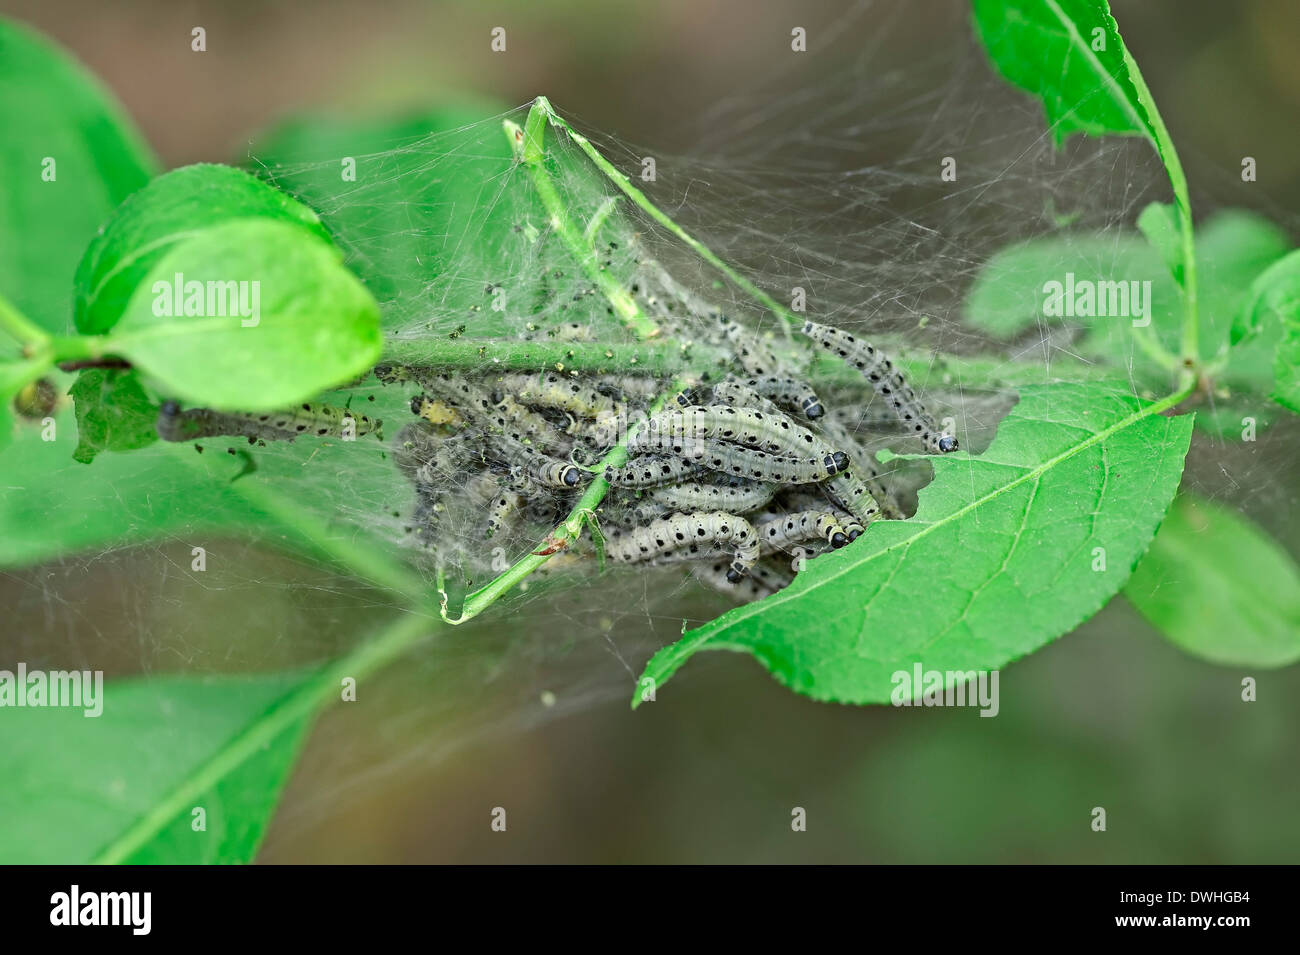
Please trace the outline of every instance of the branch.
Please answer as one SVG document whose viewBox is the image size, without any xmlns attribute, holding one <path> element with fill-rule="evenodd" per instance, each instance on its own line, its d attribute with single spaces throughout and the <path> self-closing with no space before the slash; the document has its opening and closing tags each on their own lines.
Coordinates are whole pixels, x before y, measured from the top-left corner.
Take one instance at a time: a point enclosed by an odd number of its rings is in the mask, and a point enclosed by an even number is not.
<svg viewBox="0 0 1300 955">
<path fill-rule="evenodd" d="M 527 169 L 549 218 L 551 226 L 561 238 L 590 281 L 596 285 L 626 325 L 638 338 L 645 339 L 659 335 L 659 327 L 641 311 L 635 300 L 612 275 L 600 269 L 596 250 L 571 219 L 546 169 L 542 139 L 544 132 L 543 115 L 535 105 L 527 121 L 527 132 L 511 121 L 504 121 L 503 126 L 517 158 Z"/>
<path fill-rule="evenodd" d="M 538 96 L 534 103 L 533 112 L 541 111 L 552 126 L 565 132 L 572 140 L 609 179 L 642 210 L 730 280 L 773 313 L 784 320 L 783 327 L 788 337 L 789 326 L 802 324 L 791 312 L 736 271 L 659 209 L 621 172 L 596 149 L 587 138 L 576 131 L 556 112 L 545 96 Z"/>
</svg>

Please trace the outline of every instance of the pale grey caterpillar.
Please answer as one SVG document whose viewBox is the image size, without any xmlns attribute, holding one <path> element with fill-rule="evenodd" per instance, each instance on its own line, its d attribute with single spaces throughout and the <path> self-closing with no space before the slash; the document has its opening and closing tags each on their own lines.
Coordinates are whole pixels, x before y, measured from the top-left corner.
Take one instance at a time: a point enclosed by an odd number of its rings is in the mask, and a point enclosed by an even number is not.
<svg viewBox="0 0 1300 955">
<path fill-rule="evenodd" d="M 835 514 L 825 511 L 805 511 L 774 518 L 754 525 L 760 540 L 760 545 L 764 551 L 786 550 L 795 545 L 812 540 L 823 540 L 833 548 L 843 547 L 851 541 L 847 531 Z"/>
<path fill-rule="evenodd" d="M 669 450 L 677 439 L 713 438 L 762 450 L 771 454 L 826 457 L 834 457 L 837 471 L 848 466 L 848 457 L 784 415 L 722 405 L 685 407 L 660 413 L 650 418 L 643 428 L 628 438 L 629 451 Z"/>
<path fill-rule="evenodd" d="M 942 431 L 900 373 L 884 354 L 867 342 L 858 340 L 851 334 L 836 328 L 805 320 L 802 330 L 812 341 L 856 367 L 866 378 L 878 395 L 887 402 L 911 434 L 921 439 L 925 446 L 940 453 L 956 451 L 958 446 L 956 437 Z"/>
<path fill-rule="evenodd" d="M 247 437 L 251 443 L 257 440 L 291 440 L 299 435 L 308 434 L 318 437 L 359 437 L 372 433 L 381 438 L 382 421 L 325 404 L 304 403 L 297 408 L 266 412 L 218 412 L 203 408 L 182 410 L 176 401 L 166 401 L 161 407 L 155 427 L 159 437 L 166 441 L 181 442 L 207 437 L 224 436 Z"/>
<path fill-rule="evenodd" d="M 673 515 L 652 521 L 647 525 L 626 530 L 611 528 L 606 544 L 607 554 L 614 560 L 624 562 L 648 561 L 692 545 L 733 545 L 736 551 L 727 572 L 727 579 L 734 582 L 741 580 L 758 559 L 759 547 L 753 526 L 745 519 L 736 515 L 715 511 Z"/>
</svg>

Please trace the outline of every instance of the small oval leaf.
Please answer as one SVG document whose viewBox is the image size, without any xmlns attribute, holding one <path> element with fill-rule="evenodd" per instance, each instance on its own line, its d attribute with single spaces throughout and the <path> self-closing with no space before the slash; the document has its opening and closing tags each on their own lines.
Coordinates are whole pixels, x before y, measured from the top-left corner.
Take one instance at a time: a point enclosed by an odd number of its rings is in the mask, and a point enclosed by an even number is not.
<svg viewBox="0 0 1300 955">
<path fill-rule="evenodd" d="M 133 294 L 151 270 L 172 249 L 206 228 L 239 219 L 262 218 L 295 224 L 326 240 L 329 236 L 315 212 L 292 197 L 231 166 L 200 164 L 178 169 L 160 177 L 128 199 L 88 247 L 76 272 L 75 327 L 84 334 L 102 334 L 116 325 Z"/>
<path fill-rule="evenodd" d="M 1138 565 L 1123 592 L 1148 621 L 1174 643 L 1191 654 L 1218 664 L 1276 667 L 1300 661 L 1300 569 L 1289 554 L 1252 521 L 1210 501 L 1182 493 L 1164 521 L 1148 553 Z"/>
<path fill-rule="evenodd" d="M 294 404 L 367 371 L 379 359 L 381 340 L 378 305 L 360 281 L 344 267 L 338 249 L 300 226 L 271 219 L 245 219 L 206 229 L 175 246 L 140 283 L 105 346 L 146 373 L 164 393 L 187 402 L 224 410 L 267 410 Z"/>
</svg>

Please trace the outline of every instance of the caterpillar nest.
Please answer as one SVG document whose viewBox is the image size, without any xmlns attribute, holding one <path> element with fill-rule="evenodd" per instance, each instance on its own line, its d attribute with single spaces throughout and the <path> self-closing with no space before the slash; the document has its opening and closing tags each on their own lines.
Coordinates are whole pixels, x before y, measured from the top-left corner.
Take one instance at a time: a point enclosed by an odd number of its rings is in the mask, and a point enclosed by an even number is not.
<svg viewBox="0 0 1300 955">
<path fill-rule="evenodd" d="M 415 492 L 406 539 L 419 561 L 482 581 L 539 547 L 596 480 L 609 483 L 594 512 L 604 547 L 585 539 L 567 548 L 563 565 L 596 568 L 599 551 L 611 562 L 644 565 L 685 564 L 689 576 L 744 603 L 781 590 L 816 557 L 851 544 L 873 520 L 904 516 L 897 494 L 866 445 L 877 435 L 905 433 L 930 453 L 948 453 L 957 447 L 887 356 L 849 332 L 809 321 L 802 326 L 804 347 L 779 351 L 750 329 L 701 301 L 652 263 L 631 290 L 670 336 L 707 343 L 731 362 L 674 395 L 664 395 L 665 383 L 648 374 L 581 374 L 550 369 L 498 371 L 387 363 L 373 369 L 381 384 L 404 390 L 412 415 L 390 444 L 395 464 Z M 261 441 L 369 436 L 382 441 L 381 422 L 322 404 L 253 415 L 182 408 L 168 401 L 157 420 L 158 435 L 172 442 L 226 434 Z M 862 373 L 859 385 L 836 388 L 837 402 L 820 394 L 805 372 L 815 351 L 826 350 Z M 602 467 L 600 462 L 621 443 L 627 454 L 617 466 Z"/>
</svg>

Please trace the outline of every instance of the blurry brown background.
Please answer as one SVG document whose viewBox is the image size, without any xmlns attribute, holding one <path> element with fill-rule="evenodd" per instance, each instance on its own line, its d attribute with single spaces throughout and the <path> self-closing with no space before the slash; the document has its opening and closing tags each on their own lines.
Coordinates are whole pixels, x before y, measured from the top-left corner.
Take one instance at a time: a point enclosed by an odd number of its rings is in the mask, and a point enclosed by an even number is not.
<svg viewBox="0 0 1300 955">
<path fill-rule="evenodd" d="M 628 712 L 633 674 L 656 647 L 675 638 L 682 617 L 717 613 L 718 604 L 671 605 L 638 593 L 606 592 L 597 599 L 635 613 L 602 623 L 575 600 L 538 603 L 530 613 L 445 634 L 421 657 L 382 676 L 356 704 L 327 713 L 308 745 L 261 855 L 262 861 L 1295 861 L 1300 849 L 1295 808 L 1300 678 L 1292 671 L 1246 674 L 1193 661 L 1162 641 L 1120 600 L 1084 628 L 1003 673 L 1001 717 L 981 720 L 975 712 L 860 709 L 813 703 L 786 692 L 747 656 L 702 654 L 650 706 Z M 515 106 L 542 92 L 593 130 L 676 153 L 726 148 L 727 130 L 801 88 L 830 99 L 848 63 L 869 78 L 969 46 L 965 4 L 925 0 L 861 3 L 722 0 L 360 3 L 12 2 L 2 11 L 36 26 L 76 53 L 122 100 L 168 167 L 199 160 L 239 161 L 253 133 L 300 109 L 386 110 L 475 94 Z M 89 647 L 124 673 L 175 667 L 266 668 L 325 656 L 379 618 L 370 594 L 260 550 L 236 551 L 244 580 L 298 581 L 261 590 L 245 601 L 173 579 L 148 588 L 166 545 L 127 556 L 73 562 L 4 582 L 30 639 Z M 1257 157 L 1263 206 L 1300 209 L 1300 21 L 1290 0 L 1116 0 L 1113 8 L 1199 189 L 1235 178 L 1243 154 Z M 782 59 L 794 24 L 808 28 L 811 53 L 793 69 Z M 1241 676 L 1260 678 L 1260 703 L 1238 702 Z M 507 27 L 509 55 L 489 52 L 489 29 Z M 1209 462 L 1191 480 L 1213 480 L 1219 462 L 1250 472 L 1250 461 Z M 508 808 L 509 832 L 489 832 L 491 807 Z M 1111 831 L 1090 833 L 1089 812 L 1106 806 Z M 790 832 L 791 807 L 808 809 L 808 833 Z M 208 53 L 190 53 L 190 29 L 206 27 Z M 601 632 L 604 626 L 640 629 L 622 640 Z"/>
</svg>

